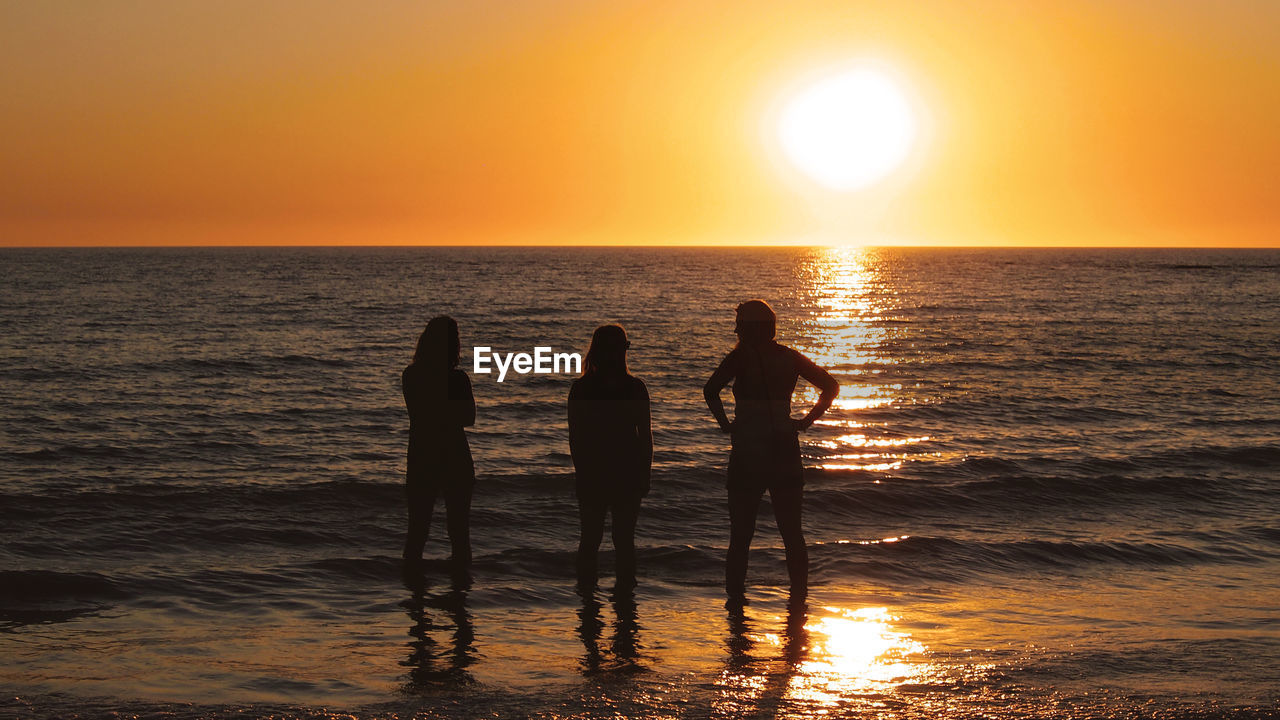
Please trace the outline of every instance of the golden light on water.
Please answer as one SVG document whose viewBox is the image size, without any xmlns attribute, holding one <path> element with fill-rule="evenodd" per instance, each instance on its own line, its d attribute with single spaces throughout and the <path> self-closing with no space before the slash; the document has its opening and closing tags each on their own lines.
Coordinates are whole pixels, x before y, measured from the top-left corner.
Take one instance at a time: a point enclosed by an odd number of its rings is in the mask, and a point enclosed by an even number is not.
<svg viewBox="0 0 1280 720">
<path fill-rule="evenodd" d="M 818 364 L 835 369 L 855 369 L 884 362 L 876 350 L 884 338 L 884 330 L 873 323 L 881 319 L 882 308 L 873 294 L 880 281 L 869 256 L 870 251 L 860 248 L 839 247 L 827 249 L 807 262 L 799 271 L 809 288 L 810 315 L 805 321 L 811 340 L 804 349 Z M 853 397 L 867 397 L 862 387 L 842 387 L 841 400 Z"/>
<path fill-rule="evenodd" d="M 908 438 L 883 438 L 873 439 L 861 434 L 851 434 L 838 437 L 837 442 L 847 446 L 858 447 L 893 447 L 922 442 L 930 440 L 929 436 L 924 436 Z"/>
<path fill-rule="evenodd" d="M 890 544 L 902 541 L 908 539 L 909 535 L 896 536 L 871 540 L 839 540 L 829 543 L 820 542 L 814 543 L 819 545 L 826 544 L 835 544 L 839 545 L 844 544 L 874 545 L 883 544 Z"/>
<path fill-rule="evenodd" d="M 902 465 L 902 461 L 894 461 L 890 462 L 862 464 L 837 462 L 835 463 L 824 463 L 821 467 L 825 469 L 834 470 L 886 471 L 900 469 Z M 835 456 L 837 460 L 849 459 L 843 456 Z"/>
<path fill-rule="evenodd" d="M 810 617 L 794 610 L 782 621 L 786 629 L 780 633 L 750 634 L 747 619 L 731 620 L 730 664 L 720 676 L 721 697 L 717 708 L 728 716 L 786 707 L 805 716 L 827 716 L 854 703 L 878 702 L 902 684 L 925 682 L 944 671 L 928 663 L 925 645 L 894 626 L 898 619 L 885 607 L 840 608 L 824 607 L 820 616 Z M 892 542 L 901 538 L 887 538 L 880 542 Z"/>
<path fill-rule="evenodd" d="M 884 274 L 880 251 L 855 247 L 830 247 L 818 253 L 801 268 L 801 276 L 807 280 L 809 312 L 803 327 L 806 336 L 799 346 L 810 357 L 831 371 L 841 381 L 841 393 L 832 406 L 832 412 L 817 423 L 821 427 L 860 430 L 809 442 L 824 452 L 816 466 L 824 469 L 884 472 L 900 469 L 909 456 L 912 446 L 929 441 L 931 436 L 881 437 L 870 431 L 872 426 L 848 417 L 859 412 L 891 407 L 902 400 L 903 384 L 881 378 L 891 362 L 880 350 L 897 330 L 893 316 L 896 291 Z M 801 385 L 796 400 L 802 404 L 817 401 L 817 390 L 807 385 Z"/>
<path fill-rule="evenodd" d="M 832 703 L 851 695 L 886 690 L 909 681 L 916 681 L 929 674 L 929 665 L 919 658 L 926 648 L 906 633 L 894 629 L 892 623 L 895 619 L 884 606 L 855 609 L 825 608 L 834 614 L 808 624 L 810 643 L 808 657 L 800 666 L 800 672 L 791 681 L 790 694 L 801 699 L 826 703 Z"/>
<path fill-rule="evenodd" d="M 837 452 L 827 456 L 823 467 L 829 469 L 851 469 L 873 471 L 895 470 L 900 468 L 907 455 L 888 455 L 882 452 L 841 453 L 837 451 L 847 448 L 900 448 L 914 444 L 928 441 L 931 437 L 927 436 L 900 438 L 872 438 L 859 433 L 843 435 L 832 441 L 820 441 L 817 445 Z M 834 463 L 830 461 L 873 460 L 871 459 L 890 460 L 886 462 L 863 464 Z"/>
</svg>

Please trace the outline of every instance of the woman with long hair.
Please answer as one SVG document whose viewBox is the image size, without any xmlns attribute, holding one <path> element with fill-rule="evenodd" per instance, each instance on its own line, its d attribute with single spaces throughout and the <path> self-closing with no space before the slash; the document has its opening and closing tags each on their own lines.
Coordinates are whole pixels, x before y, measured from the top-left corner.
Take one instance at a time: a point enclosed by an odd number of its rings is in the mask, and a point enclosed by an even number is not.
<svg viewBox="0 0 1280 720">
<path fill-rule="evenodd" d="M 465 568 L 471 561 L 469 517 L 474 481 L 474 467 L 464 428 L 475 424 L 476 408 L 469 377 L 459 367 L 461 345 L 456 321 L 445 315 L 430 320 L 419 338 L 411 364 L 404 369 L 402 376 L 403 394 L 410 418 L 410 430 L 406 482 L 409 520 L 403 555 L 407 563 L 421 562 L 436 499 L 444 497 L 447 529 L 452 549 L 451 559 L 457 568 Z"/>
<path fill-rule="evenodd" d="M 808 588 L 808 556 L 801 525 L 803 472 L 798 435 L 824 414 L 839 393 L 839 383 L 830 374 L 797 351 L 775 341 L 777 316 L 764 300 L 750 300 L 737 306 L 735 334 L 739 337 L 736 347 L 726 356 L 704 387 L 704 397 L 721 430 L 731 435 L 732 446 L 728 471 L 728 494 L 731 530 L 726 569 L 727 605 L 744 605 L 749 545 L 754 534 L 758 508 L 764 492 L 768 491 L 779 531 L 785 544 L 786 561 L 793 597 L 803 598 Z M 798 378 L 803 378 L 821 391 L 818 401 L 802 419 L 791 418 L 791 401 Z M 730 422 L 720 397 L 720 391 L 732 382 L 736 417 Z"/>
<path fill-rule="evenodd" d="M 636 585 L 636 559 L 634 535 L 642 498 L 649 492 L 653 448 L 649 396 L 645 384 L 627 371 L 626 352 L 630 344 L 623 328 L 617 325 L 604 325 L 595 330 L 585 359 L 583 376 L 572 383 L 568 399 L 568 415 L 571 454 L 574 463 L 581 532 L 577 555 L 578 580 L 581 587 L 595 588 L 598 550 L 602 540 L 606 516 L 612 514 L 612 538 L 616 556 L 616 588 L 626 589 Z"/>
</svg>

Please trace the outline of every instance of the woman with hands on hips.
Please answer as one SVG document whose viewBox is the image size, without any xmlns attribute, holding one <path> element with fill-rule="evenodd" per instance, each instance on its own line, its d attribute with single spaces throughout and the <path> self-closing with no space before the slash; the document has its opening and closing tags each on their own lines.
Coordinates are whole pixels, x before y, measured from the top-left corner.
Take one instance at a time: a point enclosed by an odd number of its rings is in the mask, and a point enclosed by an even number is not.
<svg viewBox="0 0 1280 720">
<path fill-rule="evenodd" d="M 731 435 L 732 446 L 728 470 L 728 491 L 731 531 L 726 570 L 727 607 L 745 605 L 745 586 L 749 546 L 754 533 L 759 505 L 765 491 L 769 493 L 779 532 L 784 542 L 787 568 L 794 600 L 807 594 L 808 556 L 801 525 L 803 473 L 798 434 L 809 427 L 826 412 L 839 393 L 839 384 L 832 375 L 795 350 L 775 341 L 777 315 L 764 300 L 750 300 L 737 306 L 737 345 L 724 359 L 704 387 L 704 398 L 721 429 Z M 791 418 L 791 399 L 798 378 L 803 378 L 821 391 L 818 401 L 802 419 Z M 728 418 L 720 396 L 721 389 L 732 383 L 736 411 L 733 421 Z"/>
</svg>

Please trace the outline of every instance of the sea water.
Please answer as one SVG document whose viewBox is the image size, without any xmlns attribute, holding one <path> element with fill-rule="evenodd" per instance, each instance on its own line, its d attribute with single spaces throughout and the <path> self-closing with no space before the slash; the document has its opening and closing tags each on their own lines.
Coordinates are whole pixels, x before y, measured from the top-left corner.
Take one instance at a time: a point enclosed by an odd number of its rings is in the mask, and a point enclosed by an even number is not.
<svg viewBox="0 0 1280 720">
<path fill-rule="evenodd" d="M 374 248 L 364 249 L 244 249 L 0 250 L 0 682 L 4 717 L 95 715 L 370 717 L 881 717 L 1275 716 L 1280 703 L 1280 251 L 1223 250 Z M 596 325 L 620 322 L 631 336 L 630 369 L 649 385 L 655 436 L 654 480 L 638 526 L 640 584 L 635 594 L 613 594 L 609 552 L 597 593 L 577 595 L 572 571 L 577 525 L 565 416 L 570 373 L 472 374 L 479 420 L 468 432 L 478 472 L 473 511 L 474 570 L 468 581 L 434 562 L 421 583 L 400 573 L 407 422 L 398 380 L 426 320 L 440 313 L 458 319 L 468 371 L 472 350 L 583 352 Z M 808 603 L 788 603 L 780 543 L 766 501 L 751 556 L 749 604 L 740 616 L 723 609 L 723 561 L 728 535 L 724 482 L 728 445 L 703 404 L 701 386 L 733 343 L 733 307 L 747 298 L 766 298 L 779 313 L 779 338 L 830 370 L 843 386 L 832 411 L 802 437 L 806 467 L 805 530 L 814 569 Z M 441 517 L 426 555 L 447 555 Z M 801 382 L 796 416 L 817 397 Z"/>
</svg>

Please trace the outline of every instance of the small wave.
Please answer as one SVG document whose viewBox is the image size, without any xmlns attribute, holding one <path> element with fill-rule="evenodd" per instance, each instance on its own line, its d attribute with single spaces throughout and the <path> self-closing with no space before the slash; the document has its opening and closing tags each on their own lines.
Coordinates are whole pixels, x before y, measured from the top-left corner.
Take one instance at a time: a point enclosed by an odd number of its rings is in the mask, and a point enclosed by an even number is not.
<svg viewBox="0 0 1280 720">
<path fill-rule="evenodd" d="M 9 381 L 38 382 L 49 380 L 60 379 L 73 374 L 81 378 L 82 368 L 70 367 L 36 367 L 29 366 L 23 367 L 3 368 L 3 374 Z"/>
<path fill-rule="evenodd" d="M 549 579 L 570 579 L 574 577 L 576 549 L 508 548 L 489 553 L 479 553 L 473 559 L 473 571 L 477 576 Z M 701 584 L 718 582 L 724 549 L 718 546 L 668 545 L 645 546 L 638 547 L 638 560 L 642 566 L 669 582 Z M 343 582 L 388 580 L 401 578 L 402 566 L 400 558 L 391 556 L 333 557 L 310 562 L 295 570 L 303 575 L 313 577 L 316 570 L 341 578 Z M 443 572 L 449 569 L 448 563 L 442 560 L 427 562 L 427 572 Z M 602 565 L 611 567 L 614 552 L 606 546 L 600 555 Z"/>
<path fill-rule="evenodd" d="M 1280 265 L 1270 264 L 1237 263 L 1231 264 L 1206 264 L 1185 263 L 1181 264 L 1159 264 L 1152 266 L 1159 269 L 1176 270 L 1222 270 L 1241 271 L 1264 270 L 1280 268 Z"/>
<path fill-rule="evenodd" d="M 59 461 L 71 458 L 96 458 L 121 459 L 145 457 L 147 453 L 140 449 L 109 445 L 66 445 L 56 448 L 42 448 L 38 450 L 9 452 L 1 454 L 13 460 L 42 462 L 47 461 Z"/>
<path fill-rule="evenodd" d="M 115 582 L 97 573 L 66 573 L 38 570 L 0 571 L 0 627 L 46 623 L 63 622 L 110 607 L 112 603 L 133 596 Z"/>
<path fill-rule="evenodd" d="M 104 576 L 96 573 L 68 573 L 40 570 L 0 571 L 0 604 L 15 601 L 39 601 L 66 598 L 107 598 L 116 599 L 130 597 L 129 593 L 120 588 L 116 583 Z"/>
<path fill-rule="evenodd" d="M 995 457 L 965 456 L 956 470 L 963 474 L 974 476 L 984 476 L 999 473 L 1015 473 L 1023 471 L 1023 466 L 1017 461 Z"/>
<path fill-rule="evenodd" d="M 1254 526 L 1250 527 L 1242 528 L 1242 532 L 1276 545 L 1280 545 L 1280 527 L 1262 526 Z"/>
<path fill-rule="evenodd" d="M 176 486 L 160 483 L 140 483 L 91 490 L 19 492 L 0 494 L 4 516 L 31 517 L 47 517 L 58 514 L 91 512 L 94 517 L 128 517 L 175 513 L 206 513 L 212 508 L 250 509 L 283 509 L 300 516 L 325 508 L 340 510 L 353 507 L 398 505 L 403 502 L 403 485 L 399 483 L 377 483 L 346 481 L 328 481 L 312 483 L 287 484 L 213 483 L 197 486 Z"/>
<path fill-rule="evenodd" d="M 387 452 L 361 451 L 346 453 L 345 457 L 352 460 L 363 461 L 389 462 L 398 460 L 402 457 L 403 453 L 397 452 L 393 453 Z M 384 429 L 380 426 L 379 429 Z"/>
<path fill-rule="evenodd" d="M 1170 543 L 1110 541 L 1071 541 L 1025 540 L 1001 542 L 964 541 L 942 537 L 912 537 L 894 543 L 875 543 L 841 542 L 820 544 L 811 551 L 815 570 L 822 575 L 842 576 L 863 574 L 880 579 L 899 579 L 919 578 L 953 581 L 991 573 L 1016 576 L 1032 571 L 1056 573 L 1112 565 L 1130 568 L 1154 568 L 1212 563 L 1255 563 L 1265 559 L 1236 545 L 1224 544 L 1203 549 Z"/>
<path fill-rule="evenodd" d="M 154 372 L 171 372 L 194 371 L 198 373 L 212 373 L 216 374 L 243 373 L 251 374 L 283 367 L 353 367 L 356 363 L 340 357 L 326 357 L 298 354 L 286 354 L 215 358 L 182 358 L 160 362 L 144 362 L 131 366 L 135 369 Z"/>
<path fill-rule="evenodd" d="M 1138 497 L 1148 504 L 1159 498 L 1179 497 L 1199 501 L 1221 497 L 1225 488 L 1212 480 L 1193 476 L 1132 477 L 1108 473 L 1086 473 L 1077 474 L 1026 475 L 990 478 L 964 484 L 959 490 L 963 493 L 981 497 L 991 497 L 1014 493 L 1035 499 L 1042 503 L 1051 500 L 1061 501 L 1074 499 L 1090 503 L 1100 503 L 1113 496 L 1126 503 Z M 1089 461 L 1081 461 L 1081 465 L 1090 466 Z"/>
<path fill-rule="evenodd" d="M 403 503 L 404 483 L 398 479 L 385 482 L 373 482 L 350 480 L 292 483 L 213 482 L 197 485 L 179 485 L 163 483 L 130 483 L 108 488 L 53 490 L 38 488 L 23 493 L 12 488 L 0 494 L 3 508 L 26 511 L 42 508 L 46 511 L 100 509 L 105 516 L 127 510 L 200 509 L 233 506 L 252 506 L 290 508 L 300 511 L 320 506 L 349 507 Z M 570 472 L 532 472 L 528 473 L 481 474 L 476 484 L 490 494 L 512 491 L 553 492 L 559 494 L 572 488 L 574 475 Z M 394 455 L 374 454 L 376 459 L 399 458 L 399 454 Z"/>
<path fill-rule="evenodd" d="M 305 568 L 336 574 L 346 578 L 361 580 L 376 580 L 395 576 L 401 571 L 402 563 L 399 557 L 382 556 L 378 557 L 362 558 L 343 557 L 327 558 L 305 564 Z M 438 570 L 443 568 L 434 566 L 427 569 Z"/>
<path fill-rule="evenodd" d="M 1071 483 L 1080 482 L 1102 488 L 1104 484 L 1094 481 L 1098 475 L 1107 475 L 1107 485 L 1141 482 L 1152 472 L 1164 474 L 1171 469 L 1180 471 L 1190 466 L 1221 470 L 1224 466 L 1273 467 L 1280 462 L 1280 446 L 1270 445 L 1212 446 L 1130 454 L 1020 455 L 1012 457 L 967 455 L 956 461 L 932 462 L 918 465 L 913 471 L 925 477 L 942 479 L 953 478 L 991 479 L 1014 477 L 1034 482 L 1037 477 L 1052 478 L 1055 483 L 1060 479 Z M 1199 477 L 1179 476 L 1172 479 L 1184 487 L 1184 480 L 1195 480 L 1193 484 L 1212 485 L 1216 477 Z"/>
<path fill-rule="evenodd" d="M 572 490 L 574 479 L 573 473 L 529 473 L 527 474 L 507 474 L 485 475 L 477 478 L 477 484 L 491 487 L 496 490 L 500 489 L 543 494 L 562 494 Z"/>
<path fill-rule="evenodd" d="M 185 449 L 211 450 L 245 450 L 254 449 L 260 447 L 260 443 L 256 441 L 229 441 L 209 439 L 197 439 L 185 444 Z"/>
<path fill-rule="evenodd" d="M 563 316 L 565 312 L 564 308 L 560 306 L 528 306 L 511 309 L 506 315 L 509 319 L 519 319 L 523 317 L 556 317 Z"/>
<path fill-rule="evenodd" d="M 1273 467 L 1280 462 L 1280 446 L 1272 445 L 1258 445 L 1254 446 L 1222 446 L 1197 448 L 1153 455 L 1140 459 L 1143 463 L 1156 465 L 1172 462 L 1186 462 L 1200 465 L 1207 464 L 1212 465 L 1227 464 L 1251 467 Z"/>
<path fill-rule="evenodd" d="M 1139 476 L 1099 471 L 1080 471 L 1079 464 L 1027 470 L 1024 462 L 993 461 L 974 464 L 946 464 L 913 470 L 913 477 L 895 477 L 887 474 L 845 470 L 809 470 L 806 497 L 821 514 L 833 513 L 860 522 L 878 517 L 910 518 L 945 513 L 960 519 L 989 518 L 992 514 L 1013 513 L 1053 514 L 1063 507 L 1118 508 L 1133 506 L 1151 507 L 1158 502 L 1167 512 L 1177 512 L 1180 505 L 1202 511 L 1208 502 L 1217 505 L 1232 502 L 1239 492 L 1232 482 L 1192 475 L 1174 476 L 1167 475 Z"/>
<path fill-rule="evenodd" d="M 14 626 L 42 624 L 65 622 L 99 612 L 107 606 L 92 605 L 83 607 L 57 608 L 30 608 L 0 607 L 0 630 L 7 630 Z"/>
<path fill-rule="evenodd" d="M 221 359 L 187 358 L 168 363 L 150 363 L 143 365 L 145 369 L 160 370 L 169 370 L 193 369 L 223 373 L 233 371 L 250 371 L 255 369 L 255 364 L 249 360 L 228 358 Z"/>
<path fill-rule="evenodd" d="M 339 358 L 332 358 L 290 354 L 288 355 L 262 358 L 257 362 L 266 364 L 307 365 L 316 365 L 330 367 L 351 367 L 355 363 Z"/>
</svg>

